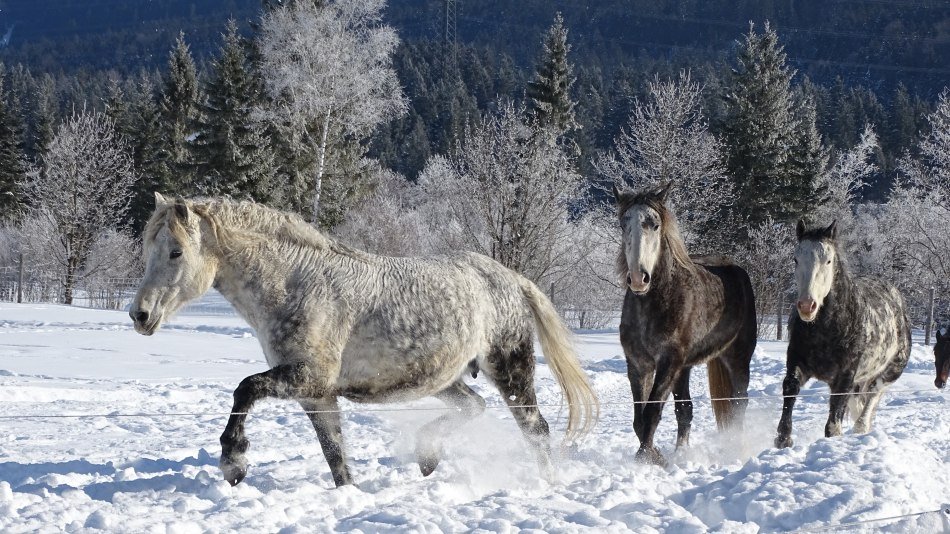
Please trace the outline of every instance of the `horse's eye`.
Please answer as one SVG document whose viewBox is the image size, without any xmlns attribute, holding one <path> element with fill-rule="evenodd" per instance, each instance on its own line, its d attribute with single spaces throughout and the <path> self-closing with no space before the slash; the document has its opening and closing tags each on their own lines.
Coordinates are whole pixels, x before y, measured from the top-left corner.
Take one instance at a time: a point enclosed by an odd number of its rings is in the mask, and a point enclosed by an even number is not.
<svg viewBox="0 0 950 534">
<path fill-rule="evenodd" d="M 172 250 L 170 253 L 170 259 L 174 259 L 178 258 L 182 255 L 182 251 L 180 250 Z"/>
<path fill-rule="evenodd" d="M 796 266 L 798 263 L 798 262 L 797 258 L 793 258 L 793 262 Z"/>
<path fill-rule="evenodd" d="M 659 224 L 654 223 L 651 230 L 656 231 L 659 229 Z"/>
<path fill-rule="evenodd" d="M 826 261 L 826 264 L 829 265 L 833 262 L 830 259 Z"/>
</svg>

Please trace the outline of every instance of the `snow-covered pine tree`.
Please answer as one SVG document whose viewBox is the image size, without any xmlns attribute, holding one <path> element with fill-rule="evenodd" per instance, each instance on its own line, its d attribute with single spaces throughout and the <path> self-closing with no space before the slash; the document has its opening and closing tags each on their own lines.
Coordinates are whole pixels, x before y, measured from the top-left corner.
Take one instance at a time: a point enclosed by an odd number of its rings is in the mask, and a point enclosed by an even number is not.
<svg viewBox="0 0 950 534">
<path fill-rule="evenodd" d="M 823 144 L 821 135 L 818 131 L 816 107 L 812 99 L 799 92 L 794 98 L 796 112 L 796 121 L 785 174 L 779 201 L 779 212 L 793 216 L 807 214 L 813 212 L 824 195 L 822 177 L 828 171 L 829 151 Z"/>
<path fill-rule="evenodd" d="M 766 23 L 761 35 L 752 26 L 740 45 L 726 96 L 726 114 L 722 128 L 727 152 L 727 168 L 735 183 L 737 213 L 744 214 L 748 228 L 758 226 L 770 216 L 777 220 L 786 220 L 799 214 L 790 211 L 794 204 L 783 198 L 789 164 L 791 146 L 795 146 L 795 130 L 797 122 L 792 109 L 791 80 L 794 73 L 786 64 L 786 56 L 774 30 Z"/>
<path fill-rule="evenodd" d="M 182 31 L 178 37 L 169 55 L 168 67 L 163 81 L 159 104 L 164 136 L 163 141 L 163 158 L 162 181 L 170 185 L 176 194 L 186 195 L 193 193 L 192 169 L 189 146 L 193 134 L 191 127 L 198 115 L 199 89 L 195 64 Z"/>
<path fill-rule="evenodd" d="M 9 220 L 17 216 L 23 208 L 23 198 L 20 191 L 20 187 L 26 176 L 26 160 L 23 148 L 22 130 L 23 131 L 22 119 L 15 114 L 8 102 L 8 95 L 5 88 L 0 94 L 0 221 Z"/>
<path fill-rule="evenodd" d="M 132 155 L 136 174 L 136 181 L 133 188 L 129 216 L 131 227 L 137 235 L 142 231 L 154 208 L 154 192 L 176 194 L 170 181 L 173 177 L 167 162 L 165 131 L 162 115 L 155 97 L 155 85 L 150 77 L 143 72 L 134 87 L 129 90 L 128 118 L 117 121 L 117 129 L 131 144 Z"/>
<path fill-rule="evenodd" d="M 541 54 L 533 80 L 528 82 L 526 91 L 530 104 L 530 113 L 540 126 L 553 129 L 557 136 L 561 136 L 579 127 L 574 113 L 575 103 L 571 97 L 571 89 L 575 79 L 572 73 L 572 67 L 567 58 L 571 48 L 567 41 L 568 32 L 561 14 L 557 13 L 553 24 L 544 35 Z"/>
<path fill-rule="evenodd" d="M 261 89 L 252 72 L 245 40 L 239 33 L 237 23 L 232 19 L 228 23 L 219 57 L 213 63 L 213 72 L 205 87 L 205 96 L 199 108 L 200 112 L 194 124 L 195 138 L 191 145 L 198 187 L 202 193 L 211 195 L 226 194 L 240 198 L 248 198 L 265 203 L 280 195 L 275 180 L 277 171 L 274 152 L 264 132 L 264 125 L 253 117 L 254 110 L 261 100 Z"/>
<path fill-rule="evenodd" d="M 51 75 L 47 73 L 37 82 L 35 101 L 33 135 L 33 152 L 30 158 L 35 162 L 39 161 L 53 137 L 58 120 L 58 108 L 55 82 Z"/>
</svg>

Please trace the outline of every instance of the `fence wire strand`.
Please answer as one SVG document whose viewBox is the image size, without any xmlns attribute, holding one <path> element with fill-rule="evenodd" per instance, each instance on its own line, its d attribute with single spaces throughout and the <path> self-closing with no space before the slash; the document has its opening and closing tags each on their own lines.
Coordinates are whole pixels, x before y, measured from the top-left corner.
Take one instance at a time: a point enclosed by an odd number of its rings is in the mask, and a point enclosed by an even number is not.
<svg viewBox="0 0 950 534">
<path fill-rule="evenodd" d="M 457 408 L 447 406 L 437 407 L 403 407 L 366 407 L 330 410 L 295 410 L 244 412 L 137 412 L 125 413 L 119 412 L 72 414 L 12 414 L 0 415 L 0 420 L 29 419 L 80 418 L 185 417 L 222 417 L 235 415 L 278 416 L 340 413 L 340 414 L 378 412 L 442 412 L 461 411 Z M 816 392 L 816 393 L 793 395 L 760 395 L 745 397 L 700 397 L 689 399 L 680 399 L 633 401 L 598 402 L 596 406 L 631 407 L 636 405 L 695 402 L 710 403 L 714 401 L 724 402 L 786 399 L 793 397 L 797 399 L 822 398 L 837 396 L 865 396 L 875 394 L 872 392 Z M 485 411 L 505 411 L 515 408 L 560 408 L 571 405 L 564 403 L 537 403 L 535 404 L 495 404 L 485 406 Z M 941 393 L 930 389 L 924 390 L 901 389 L 903 390 L 884 390 L 885 394 L 893 393 L 910 395 Z M 575 406 L 585 406 L 588 404 L 576 403 Z"/>
</svg>

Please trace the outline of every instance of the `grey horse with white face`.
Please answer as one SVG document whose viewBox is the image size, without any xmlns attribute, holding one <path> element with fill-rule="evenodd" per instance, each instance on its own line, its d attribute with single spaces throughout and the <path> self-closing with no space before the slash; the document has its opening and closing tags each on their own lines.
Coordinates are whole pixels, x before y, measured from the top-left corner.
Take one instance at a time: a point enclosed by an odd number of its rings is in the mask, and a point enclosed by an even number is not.
<svg viewBox="0 0 950 534">
<path fill-rule="evenodd" d="M 693 415 L 689 385 L 691 368 L 706 363 L 714 415 L 721 431 L 739 432 L 744 418 L 751 360 L 755 347 L 757 328 L 753 290 L 747 273 L 727 258 L 720 256 L 690 256 L 680 235 L 673 215 L 665 203 L 671 184 L 660 187 L 638 192 L 623 192 L 614 188 L 623 242 L 617 258 L 617 270 L 626 288 L 620 326 L 620 339 L 626 359 L 634 406 L 634 430 L 641 444 L 636 456 L 638 461 L 663 465 L 667 462 L 653 441 L 667 397 L 673 393 L 677 423 L 677 448 L 688 445 Z"/>
<path fill-rule="evenodd" d="M 246 476 L 248 443 L 243 422 L 256 401 L 268 397 L 296 400 L 309 413 L 336 485 L 352 483 L 343 448 L 338 396 L 357 402 L 395 402 L 435 395 L 453 409 L 421 428 L 415 449 L 422 474 L 429 475 L 440 461 L 442 436 L 484 411 L 485 401 L 462 380 L 464 375 L 480 371 L 497 387 L 536 454 L 544 475 L 553 475 L 548 426 L 538 409 L 534 383 L 533 335 L 536 330 L 547 362 L 563 390 L 568 409 L 567 434 L 572 439 L 589 431 L 597 416 L 597 401 L 572 348 L 569 332 L 544 294 L 532 282 L 487 257 L 475 254 L 420 258 L 381 257 L 352 249 L 318 232 L 299 217 L 251 203 L 223 199 L 167 200 L 156 194 L 156 208 L 144 232 L 145 275 L 130 311 L 137 332 L 150 336 L 181 306 L 215 286 L 256 332 L 270 369 L 245 378 L 234 392 L 233 410 L 222 437 L 221 468 L 227 481 L 236 485 Z"/>
<path fill-rule="evenodd" d="M 903 298 L 894 286 L 878 279 L 851 276 L 838 249 L 836 223 L 809 230 L 800 220 L 797 226 L 798 245 L 795 252 L 795 279 L 798 290 L 797 311 L 789 320 L 790 340 L 787 355 L 787 372 L 783 384 L 784 402 L 775 445 L 780 448 L 792 445 L 792 411 L 802 384 L 813 377 L 826 382 L 832 392 L 825 432 L 826 437 L 841 435 L 843 417 L 849 409 L 854 420 L 854 433 L 870 431 L 878 404 L 886 388 L 900 376 L 908 361 L 911 345 L 910 325 Z"/>
</svg>

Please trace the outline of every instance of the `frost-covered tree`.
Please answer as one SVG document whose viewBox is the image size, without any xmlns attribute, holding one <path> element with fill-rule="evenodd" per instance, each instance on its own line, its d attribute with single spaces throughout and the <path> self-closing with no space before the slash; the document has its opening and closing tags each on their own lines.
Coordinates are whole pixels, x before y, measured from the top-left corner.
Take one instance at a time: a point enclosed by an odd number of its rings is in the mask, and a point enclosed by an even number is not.
<svg viewBox="0 0 950 534">
<path fill-rule="evenodd" d="M 448 218 L 442 223 L 445 230 L 455 229 L 463 248 L 485 254 L 536 281 L 557 275 L 559 270 L 569 268 L 563 260 L 564 242 L 569 239 L 569 208 L 581 195 L 582 178 L 573 170 L 572 162 L 547 131 L 524 122 L 524 110 L 510 103 L 504 103 L 496 113 L 487 115 L 472 126 L 449 159 L 438 157 L 431 160 L 419 178 L 429 199 L 446 207 Z"/>
<path fill-rule="evenodd" d="M 761 223 L 749 229 L 748 236 L 745 247 L 739 254 L 740 263 L 750 276 L 756 303 L 760 334 L 764 335 L 768 325 L 778 326 L 785 317 L 787 293 L 792 285 L 793 268 L 792 259 L 796 242 L 791 225 L 766 216 Z"/>
<path fill-rule="evenodd" d="M 950 91 L 943 90 L 935 109 L 927 118 L 930 129 L 917 143 L 918 158 L 907 155 L 900 160 L 898 180 L 890 195 L 881 224 L 887 230 L 882 234 L 886 237 L 887 249 L 884 254 L 890 275 L 897 279 L 906 296 L 912 301 L 924 304 L 926 294 L 930 287 L 936 288 L 939 295 L 946 295 L 950 289 L 950 220 Z"/>
<path fill-rule="evenodd" d="M 794 71 L 786 65 L 786 55 L 775 31 L 766 23 L 761 35 L 751 26 L 739 48 L 734 69 L 726 93 L 726 107 L 723 125 L 724 139 L 727 149 L 727 169 L 735 184 L 737 212 L 743 215 L 750 228 L 757 226 L 769 216 L 782 221 L 791 220 L 801 215 L 803 210 L 814 202 L 815 192 L 812 184 L 816 179 L 815 166 L 821 158 L 817 131 L 813 129 L 814 116 L 806 112 L 803 117 L 796 116 L 791 84 Z"/>
<path fill-rule="evenodd" d="M 81 279 L 94 275 L 114 262 L 107 259 L 93 264 L 88 261 L 93 250 L 103 251 L 102 238 L 117 242 L 114 233 L 123 230 L 134 178 L 132 159 L 128 146 L 116 135 L 113 123 L 103 113 L 83 110 L 76 113 L 57 129 L 39 166 L 31 169 L 24 184 L 32 203 L 30 216 L 34 223 L 30 227 L 37 235 L 29 241 L 33 258 L 43 258 L 56 268 L 61 276 L 64 303 L 72 304 L 74 286 Z"/>
<path fill-rule="evenodd" d="M 575 104 L 571 96 L 571 89 L 575 79 L 572 73 L 572 66 L 568 61 L 570 46 L 567 41 L 568 31 L 564 24 L 563 17 L 558 13 L 553 24 L 545 34 L 542 43 L 542 51 L 533 80 L 527 84 L 527 94 L 530 104 L 530 112 L 541 127 L 552 128 L 558 135 L 562 135 L 578 127 L 574 113 Z"/>
<path fill-rule="evenodd" d="M 381 13 L 385 0 L 324 1 L 320 2 L 301 1 L 271 9 L 262 18 L 258 39 L 261 72 L 270 101 L 265 111 L 271 121 L 280 125 L 290 138 L 288 142 L 302 150 L 315 152 L 312 186 L 312 221 L 319 218 L 324 175 L 330 147 L 341 145 L 332 143 L 331 134 L 346 138 L 364 139 L 377 125 L 405 112 L 406 102 L 392 64 L 392 55 L 398 43 L 395 30 L 381 23 Z"/>
<path fill-rule="evenodd" d="M 818 208 L 812 212 L 812 217 L 818 222 L 838 220 L 839 235 L 849 235 L 854 225 L 854 208 L 859 190 L 867 185 L 866 180 L 876 172 L 878 168 L 874 161 L 875 152 L 878 148 L 878 137 L 872 126 L 867 124 L 861 134 L 858 142 L 854 147 L 836 154 L 830 167 L 819 175 L 818 189 L 821 193 Z"/>
<path fill-rule="evenodd" d="M 679 221 L 684 237 L 691 251 L 721 251 L 725 238 L 722 226 L 713 223 L 723 221 L 733 202 L 732 184 L 725 175 L 723 143 L 710 132 L 702 110 L 703 91 L 701 86 L 692 80 L 689 73 L 683 71 L 676 80 L 662 81 L 657 77 L 649 85 L 649 95 L 645 101 L 636 101 L 627 125 L 614 141 L 613 150 L 601 158 L 597 164 L 598 170 L 615 184 L 627 184 L 638 190 L 663 182 L 673 183 L 670 201 Z"/>
<path fill-rule="evenodd" d="M 254 117 L 254 110 L 261 100 L 260 87 L 251 70 L 244 41 L 234 20 L 229 20 L 219 57 L 212 64 L 213 73 L 205 88 L 204 99 L 199 107 L 200 113 L 194 124 L 195 137 L 192 147 L 198 189 L 204 194 L 213 195 L 227 194 L 239 198 L 248 198 L 265 203 L 281 195 L 276 182 L 277 169 L 274 152 L 265 133 L 265 124 Z"/>
<path fill-rule="evenodd" d="M 170 53 L 166 72 L 162 84 L 159 99 L 159 108 L 163 132 L 162 157 L 162 166 L 155 170 L 163 175 L 156 180 L 164 185 L 163 190 L 173 190 L 179 194 L 189 194 L 194 192 L 191 177 L 191 154 L 189 146 L 193 134 L 192 127 L 199 115 L 199 89 L 195 63 L 182 31 L 178 37 Z"/>
<path fill-rule="evenodd" d="M 899 164 L 899 169 L 907 185 L 929 191 L 934 191 L 942 198 L 937 201 L 950 209 L 950 87 L 941 92 L 935 109 L 927 118 L 929 130 L 918 142 L 918 158 L 904 157 Z"/>
</svg>

